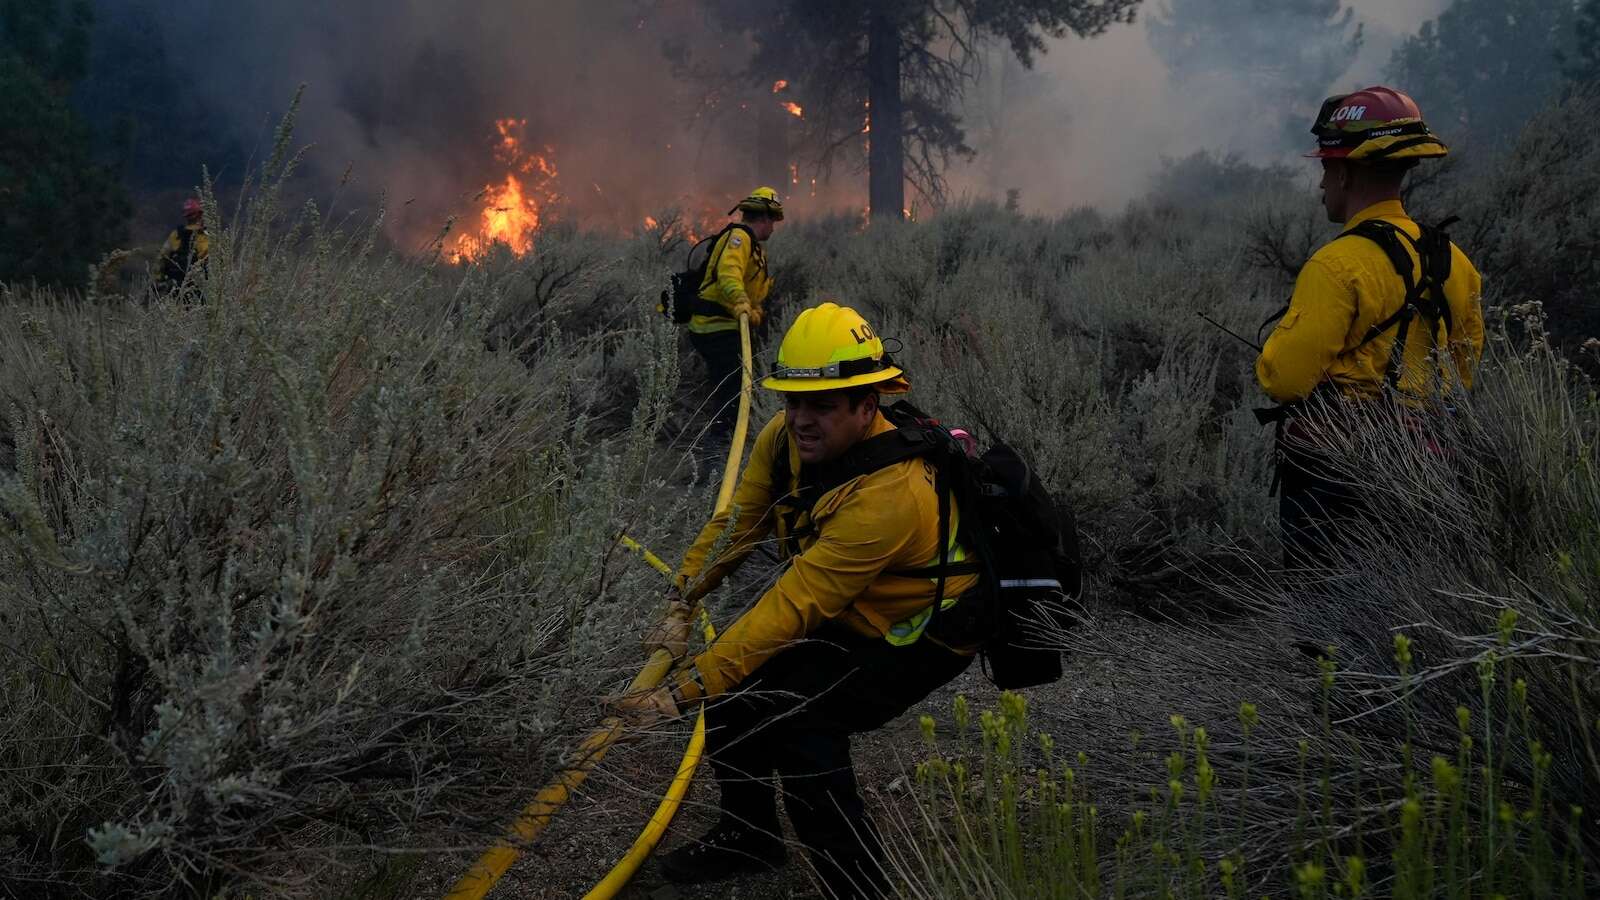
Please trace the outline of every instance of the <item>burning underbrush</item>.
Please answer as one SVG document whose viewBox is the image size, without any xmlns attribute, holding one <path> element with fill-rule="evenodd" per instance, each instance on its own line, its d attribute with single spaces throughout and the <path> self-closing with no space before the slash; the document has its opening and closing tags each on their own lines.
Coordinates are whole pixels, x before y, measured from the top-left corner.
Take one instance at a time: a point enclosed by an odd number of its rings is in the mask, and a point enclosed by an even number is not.
<svg viewBox="0 0 1600 900">
<path fill-rule="evenodd" d="M 499 136 L 494 157 L 508 169 L 500 182 L 487 184 L 473 199 L 483 204 L 477 222 L 465 221 L 461 230 L 447 244 L 446 252 L 451 261 L 459 263 L 481 259 L 495 243 L 502 244 L 518 257 L 533 250 L 535 236 L 560 199 L 556 186 L 557 173 L 551 148 L 545 146 L 541 152 L 530 151 L 523 142 L 526 120 L 502 119 L 494 123 Z"/>
</svg>

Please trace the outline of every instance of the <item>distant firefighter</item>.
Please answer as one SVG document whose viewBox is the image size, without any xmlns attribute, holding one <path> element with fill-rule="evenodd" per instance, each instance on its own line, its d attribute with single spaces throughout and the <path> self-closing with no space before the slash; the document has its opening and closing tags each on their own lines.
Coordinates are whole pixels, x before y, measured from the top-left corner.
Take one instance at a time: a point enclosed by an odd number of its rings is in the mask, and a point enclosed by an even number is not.
<svg viewBox="0 0 1600 900">
<path fill-rule="evenodd" d="M 713 245 L 688 327 L 692 345 L 705 361 L 712 386 L 713 441 L 719 453 L 730 442 L 741 385 L 742 363 L 738 316 L 747 315 L 752 329 L 761 325 L 764 317 L 763 302 L 772 288 L 764 245 L 784 216 L 783 206 L 773 188 L 760 186 L 728 212 L 740 212 L 742 221 L 725 229 Z"/>
<path fill-rule="evenodd" d="M 1276 478 L 1286 567 L 1324 567 L 1333 561 L 1332 547 L 1371 520 L 1349 476 L 1341 474 L 1329 449 L 1343 421 L 1327 421 L 1330 414 L 1349 411 L 1376 422 L 1408 421 L 1413 411 L 1459 388 L 1469 388 L 1484 345 L 1481 275 L 1441 228 L 1414 221 L 1401 206 L 1401 187 L 1408 172 L 1422 160 L 1444 157 L 1449 150 L 1428 128 L 1415 101 L 1400 91 L 1377 86 L 1327 99 L 1313 126 L 1322 170 L 1322 202 L 1330 220 L 1343 226 L 1342 234 L 1316 252 L 1299 272 L 1293 295 L 1256 363 L 1256 373 L 1263 390 L 1282 405 L 1262 416 L 1279 424 Z"/>
<path fill-rule="evenodd" d="M 209 251 L 209 238 L 205 230 L 203 206 L 197 198 L 185 199 L 182 209 L 185 223 L 171 232 L 161 252 L 159 277 L 163 287 L 169 290 L 175 289 L 183 284 L 191 272 L 197 269 L 203 270 Z"/>
</svg>

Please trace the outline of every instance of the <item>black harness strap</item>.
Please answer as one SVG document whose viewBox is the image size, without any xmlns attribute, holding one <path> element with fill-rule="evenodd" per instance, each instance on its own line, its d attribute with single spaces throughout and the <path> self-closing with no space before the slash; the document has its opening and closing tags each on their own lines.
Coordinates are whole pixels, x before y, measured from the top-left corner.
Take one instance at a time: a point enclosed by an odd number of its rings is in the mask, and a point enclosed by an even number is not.
<svg viewBox="0 0 1600 900">
<path fill-rule="evenodd" d="M 800 486 L 778 500 L 784 525 L 784 550 L 790 558 L 800 554 L 800 541 L 815 531 L 814 523 L 803 529 L 798 527 L 801 514 L 808 514 L 822 497 L 850 480 L 911 458 L 934 456 L 942 450 L 942 431 L 935 426 L 912 421 L 899 421 L 895 429 L 860 442 L 841 459 L 814 469 L 802 468 Z M 943 467 L 935 464 L 935 492 L 938 499 L 938 560 L 935 565 L 903 570 L 888 570 L 884 574 L 899 577 L 936 579 L 936 586 L 927 628 L 939 614 L 945 597 L 947 579 L 954 576 L 983 573 L 981 562 L 969 561 L 952 565 L 949 560 L 951 537 L 951 496 L 953 488 Z M 780 434 L 773 474 L 775 485 L 786 487 L 793 482 L 786 428 Z"/>
<path fill-rule="evenodd" d="M 1452 217 L 1434 228 L 1421 226 L 1421 236 L 1415 239 L 1394 224 L 1378 219 L 1368 220 L 1343 233 L 1340 237 L 1353 236 L 1370 240 L 1381 248 L 1406 287 L 1402 305 L 1394 314 L 1371 326 L 1357 347 L 1364 346 L 1392 328 L 1398 328 L 1385 374 L 1385 382 L 1392 387 L 1397 387 L 1402 373 L 1410 326 L 1419 313 L 1427 324 L 1430 343 L 1435 341 L 1437 323 L 1443 323 L 1447 339 L 1453 327 L 1453 319 L 1443 288 L 1451 273 L 1450 243 L 1443 229 L 1458 220 Z M 1406 243 L 1416 252 L 1417 261 L 1414 265 Z"/>
<path fill-rule="evenodd" d="M 715 282 L 716 278 L 716 270 L 727 247 L 727 242 L 721 239 L 732 231 L 743 231 L 750 239 L 755 252 L 759 252 L 759 244 L 752 229 L 748 226 L 740 223 L 731 223 L 725 227 L 716 235 L 707 238 L 696 244 L 689 250 L 686 269 L 693 272 L 692 260 L 694 252 L 707 241 L 721 242 L 713 245 L 716 254 L 708 261 L 694 300 L 691 304 L 691 312 L 696 315 L 726 318 L 730 316 L 728 309 L 720 304 L 698 297 L 698 291 L 705 288 L 707 275 Z M 765 256 L 761 253 L 760 266 L 765 270 Z"/>
</svg>

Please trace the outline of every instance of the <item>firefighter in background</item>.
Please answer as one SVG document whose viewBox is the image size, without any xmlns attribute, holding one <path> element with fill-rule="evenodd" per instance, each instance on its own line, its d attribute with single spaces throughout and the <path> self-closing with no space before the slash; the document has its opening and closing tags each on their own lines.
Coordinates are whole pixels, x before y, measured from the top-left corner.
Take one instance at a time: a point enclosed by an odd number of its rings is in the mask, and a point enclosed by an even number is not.
<svg viewBox="0 0 1600 900">
<path fill-rule="evenodd" d="M 752 329 L 760 326 L 764 318 L 763 303 L 772 288 L 764 246 L 785 214 L 774 188 L 760 186 L 728 212 L 739 212 L 742 220 L 724 231 L 711 248 L 708 265 L 688 327 L 690 342 L 705 362 L 712 388 L 710 402 L 713 415 L 711 457 L 719 457 L 731 439 L 741 387 L 742 360 L 738 316 L 747 314 Z"/>
<path fill-rule="evenodd" d="M 962 643 L 961 596 L 977 582 L 957 535 L 959 512 L 951 502 L 946 555 L 952 568 L 948 580 L 927 575 L 941 560 L 940 504 L 931 462 L 909 457 L 860 474 L 851 468 L 869 442 L 898 428 L 879 410 L 879 395 L 906 393 L 911 385 L 880 339 L 856 311 L 828 302 L 801 312 L 781 342 L 776 368 L 761 386 L 781 393 L 786 407 L 763 427 L 729 508 L 713 517 L 682 560 L 668 614 L 645 642 L 683 657 L 693 605 L 742 564 L 757 546 L 775 537 L 787 563 L 776 583 L 720 637 L 655 691 L 622 699 L 622 708 L 643 723 L 676 714 L 699 697 L 713 698 L 705 707 L 707 753 L 721 792 L 721 819 L 709 833 L 662 858 L 663 875 L 678 883 L 698 883 L 776 868 L 787 858 L 776 805 L 781 787 L 785 810 L 831 897 L 878 897 L 886 890 L 880 837 L 865 813 L 849 754 L 851 735 L 877 729 L 968 668 L 975 649 Z M 726 550 L 712 557 L 727 532 Z M 942 595 L 938 621 L 931 607 Z"/>
<path fill-rule="evenodd" d="M 184 201 L 183 208 L 184 224 L 171 232 L 161 252 L 159 279 L 162 287 L 167 290 L 174 290 L 184 284 L 191 271 L 203 270 L 209 251 L 209 238 L 205 231 L 203 206 L 198 199 L 190 198 Z"/>
<path fill-rule="evenodd" d="M 1382 403 L 1415 408 L 1456 388 L 1469 389 L 1484 343 L 1480 274 L 1440 228 L 1426 228 L 1408 216 L 1400 200 L 1404 177 L 1422 160 L 1444 157 L 1449 150 L 1428 128 L 1416 103 L 1407 94 L 1379 85 L 1326 100 L 1313 126 L 1322 168 L 1322 201 L 1330 221 L 1344 225 L 1342 234 L 1316 252 L 1300 271 L 1291 301 L 1255 363 L 1259 384 L 1280 406 L 1262 418 L 1279 425 L 1276 473 L 1286 568 L 1328 566 L 1340 531 L 1362 521 L 1361 503 L 1348 478 L 1337 473 L 1318 436 L 1341 425 L 1327 422 L 1327 413 L 1340 410 L 1373 411 Z"/>
</svg>

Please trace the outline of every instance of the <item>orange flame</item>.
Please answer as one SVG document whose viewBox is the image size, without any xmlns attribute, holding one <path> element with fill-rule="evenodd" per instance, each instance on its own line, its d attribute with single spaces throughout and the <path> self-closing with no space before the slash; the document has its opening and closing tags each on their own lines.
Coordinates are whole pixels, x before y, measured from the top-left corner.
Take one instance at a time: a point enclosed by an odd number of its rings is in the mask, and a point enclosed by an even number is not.
<svg viewBox="0 0 1600 900">
<path fill-rule="evenodd" d="M 496 244 L 503 244 L 519 257 L 533 249 L 534 238 L 542 223 L 545 209 L 559 198 L 552 186 L 558 172 L 548 157 L 549 148 L 545 148 L 544 154 L 528 152 L 523 146 L 520 134 L 527 121 L 507 118 L 495 122 L 499 137 L 495 146 L 495 157 L 511 169 L 500 182 L 486 185 L 478 195 L 484 202 L 476 232 L 463 232 L 457 235 L 448 253 L 452 261 L 459 263 L 480 259 Z"/>
<path fill-rule="evenodd" d="M 782 91 L 788 87 L 789 83 L 786 79 L 780 79 L 775 81 L 772 87 L 772 93 L 776 94 Z"/>
<path fill-rule="evenodd" d="M 791 101 L 785 101 L 779 104 L 791 115 L 798 118 L 803 116 L 803 107 L 800 105 Z"/>
</svg>

